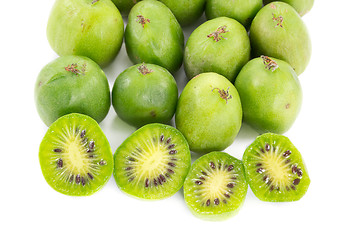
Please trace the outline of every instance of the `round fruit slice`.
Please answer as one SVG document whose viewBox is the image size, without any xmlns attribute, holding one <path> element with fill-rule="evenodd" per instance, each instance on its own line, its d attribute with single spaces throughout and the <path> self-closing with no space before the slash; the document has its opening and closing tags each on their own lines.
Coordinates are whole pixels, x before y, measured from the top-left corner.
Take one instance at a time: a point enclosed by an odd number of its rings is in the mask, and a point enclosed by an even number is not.
<svg viewBox="0 0 360 240">
<path fill-rule="evenodd" d="M 91 195 L 103 187 L 110 178 L 113 170 L 113 161 L 112 152 L 109 143 L 101 129 L 95 120 L 85 115 L 73 113 L 62 117 L 57 120 L 51 125 L 40 144 L 39 157 L 42 172 L 49 185 L 57 191 L 66 195 L 79 196 Z"/>
<path fill-rule="evenodd" d="M 300 199 L 306 192 L 310 183 L 310 179 L 300 153 L 290 141 L 287 137 L 281 135 L 270 133 L 266 133 L 256 138 L 256 139 L 245 151 L 243 157 L 246 177 L 249 184 L 256 197 L 264 201 L 276 202 L 289 201 L 295 201 Z"/>
<path fill-rule="evenodd" d="M 146 199 L 164 199 L 176 193 L 182 186 L 191 164 L 191 156 L 188 144 L 182 134 L 176 129 L 170 126 L 156 123 L 146 125 L 135 132 L 126 140 L 120 146 L 115 153 L 114 158 L 115 166 L 114 173 L 114 177 L 119 188 L 123 191 L 135 197 Z"/>
<path fill-rule="evenodd" d="M 245 179 L 244 172 L 244 168 L 242 162 L 226 153 L 222 152 L 212 152 L 201 157 L 195 161 L 184 183 L 184 195 L 186 203 L 195 216 L 211 220 L 219 220 L 228 218 L 236 214 L 242 205 L 246 196 L 248 185 Z"/>
</svg>

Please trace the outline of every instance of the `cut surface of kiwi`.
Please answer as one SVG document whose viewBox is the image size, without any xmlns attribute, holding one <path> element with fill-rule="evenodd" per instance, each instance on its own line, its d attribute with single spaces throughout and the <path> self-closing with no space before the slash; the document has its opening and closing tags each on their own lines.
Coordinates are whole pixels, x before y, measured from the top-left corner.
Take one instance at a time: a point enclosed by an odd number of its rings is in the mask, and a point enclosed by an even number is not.
<svg viewBox="0 0 360 240">
<path fill-rule="evenodd" d="M 236 214 L 242 205 L 246 197 L 248 185 L 245 179 L 244 172 L 244 168 L 242 162 L 226 153 L 222 152 L 211 152 L 201 157 L 194 162 L 186 179 L 184 185 L 184 197 L 187 205 L 194 215 L 207 220 L 224 220 Z"/>
<path fill-rule="evenodd" d="M 126 193 L 132 196 L 143 199 L 151 199 L 155 200 L 169 197 L 176 193 L 183 185 L 186 176 L 191 166 L 191 156 L 188 144 L 181 132 L 171 126 L 155 123 L 146 125 L 136 131 L 121 144 L 114 155 L 114 177 L 119 188 Z"/>
<path fill-rule="evenodd" d="M 292 201 L 299 200 L 306 192 L 310 183 L 310 179 L 307 170 L 300 153 L 287 137 L 272 133 L 265 133 L 265 134 L 258 136 L 254 142 L 245 150 L 243 157 L 244 166 L 247 180 L 252 190 L 256 197 L 263 201 L 277 202 Z"/>
<path fill-rule="evenodd" d="M 41 169 L 47 183 L 58 192 L 68 195 L 77 196 L 85 196 L 90 195 L 101 189 L 110 178 L 113 171 L 113 158 L 111 149 L 107 139 L 96 121 L 90 117 L 85 115 L 73 113 L 64 116 L 55 121 L 49 128 L 40 144 L 39 157 Z"/>
</svg>

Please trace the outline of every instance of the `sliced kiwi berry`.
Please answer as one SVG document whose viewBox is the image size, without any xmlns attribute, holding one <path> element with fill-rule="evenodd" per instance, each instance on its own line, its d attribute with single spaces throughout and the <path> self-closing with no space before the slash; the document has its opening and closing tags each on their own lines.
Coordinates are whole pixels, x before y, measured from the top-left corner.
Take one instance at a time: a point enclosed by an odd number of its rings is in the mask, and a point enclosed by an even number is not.
<svg viewBox="0 0 360 240">
<path fill-rule="evenodd" d="M 49 128 L 40 145 L 39 156 L 40 163 L 43 175 L 50 186 L 59 192 L 67 195 L 78 196 L 86 196 L 94 193 L 104 186 L 110 178 L 113 171 L 113 158 L 111 149 L 109 143 L 97 122 L 89 116 L 73 113 L 64 116 L 55 121 Z"/>
<path fill-rule="evenodd" d="M 162 124 L 154 123 L 143 126 L 135 132 L 120 145 L 114 155 L 114 177 L 119 188 L 126 193 L 135 197 L 143 199 L 151 199 L 155 200 L 169 197 L 176 193 L 183 185 L 186 176 L 191 166 L 191 156 L 188 144 L 181 132 L 170 126 Z"/>
<path fill-rule="evenodd" d="M 254 142 L 245 150 L 243 157 L 244 166 L 247 180 L 255 196 L 261 200 L 273 202 L 294 201 L 299 200 L 306 192 L 311 182 L 301 155 L 300 153 L 287 137 L 272 133 L 265 133 L 265 134 L 258 136 Z"/>
<path fill-rule="evenodd" d="M 194 162 L 184 184 L 184 196 L 186 203 L 195 216 L 209 220 L 221 220 L 226 219 L 236 214 L 242 205 L 246 197 L 248 185 L 245 179 L 244 168 L 242 162 L 226 153 L 222 152 L 211 152 L 201 157 Z"/>
</svg>

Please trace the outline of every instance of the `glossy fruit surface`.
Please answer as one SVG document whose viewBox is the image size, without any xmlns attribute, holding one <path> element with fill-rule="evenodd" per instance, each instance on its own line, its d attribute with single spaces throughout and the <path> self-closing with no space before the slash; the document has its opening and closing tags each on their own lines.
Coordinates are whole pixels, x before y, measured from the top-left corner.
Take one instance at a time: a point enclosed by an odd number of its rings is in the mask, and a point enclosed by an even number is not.
<svg viewBox="0 0 360 240">
<path fill-rule="evenodd" d="M 175 117 L 176 127 L 183 133 L 189 144 L 191 150 L 197 152 L 201 152 L 220 151 L 225 149 L 233 142 L 239 131 L 242 123 L 242 109 L 240 99 L 236 88 L 224 77 L 215 73 L 203 73 L 190 80 L 182 92 L 178 101 Z"/>
<path fill-rule="evenodd" d="M 150 123 L 168 123 L 175 113 L 178 96 L 178 91 L 175 79 L 167 70 L 159 66 L 152 64 L 138 64 L 127 69 L 119 75 L 114 84 L 112 92 L 112 102 L 115 110 L 118 116 L 125 121 L 130 124 L 138 127 Z"/>
<path fill-rule="evenodd" d="M 71 113 L 81 113 L 90 116 L 100 123 L 106 116 L 110 107 L 110 91 L 108 82 L 104 73 L 96 63 L 87 57 L 75 56 L 64 56 L 56 59 L 45 66 L 41 71 L 38 76 L 35 87 L 35 101 L 38 112 L 44 123 L 48 126 L 61 116 Z"/>
<path fill-rule="evenodd" d="M 273 58 L 264 56 L 254 59 L 247 63 L 241 71 L 235 82 L 235 86 L 239 93 L 243 109 L 244 117 L 244 121 L 261 133 L 268 132 L 279 133 L 283 133 L 290 129 L 299 114 L 302 102 L 302 91 L 300 83 L 296 74 L 289 64 L 283 61 Z"/>
<path fill-rule="evenodd" d="M 121 47 L 123 38 L 124 28 L 123 20 L 116 6 L 109 0 L 56 0 L 49 17 L 47 28 L 47 34 L 48 40 L 51 46 L 56 53 L 61 56 L 70 55 L 77 55 L 89 57 L 100 65 L 105 66 L 109 64 L 117 55 Z"/>
</svg>

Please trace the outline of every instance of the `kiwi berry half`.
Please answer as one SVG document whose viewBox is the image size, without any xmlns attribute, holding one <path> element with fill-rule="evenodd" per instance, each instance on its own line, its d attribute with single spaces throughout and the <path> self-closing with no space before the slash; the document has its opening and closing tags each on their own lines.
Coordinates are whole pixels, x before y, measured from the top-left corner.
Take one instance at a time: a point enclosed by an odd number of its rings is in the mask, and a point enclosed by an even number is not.
<svg viewBox="0 0 360 240">
<path fill-rule="evenodd" d="M 184 197 L 186 203 L 193 214 L 201 218 L 209 220 L 221 220 L 226 219 L 236 214 L 242 205 L 246 196 L 248 185 L 245 179 L 244 169 L 242 162 L 226 153 L 222 152 L 211 152 L 201 157 L 194 162 L 184 184 Z"/>
<path fill-rule="evenodd" d="M 126 193 L 135 197 L 143 199 L 152 199 L 154 200 L 166 198 L 174 194 L 182 187 L 191 165 L 191 156 L 188 144 L 181 132 L 170 126 L 162 124 L 154 123 L 143 126 L 135 132 L 120 145 L 114 155 L 114 177 L 119 188 Z"/>
<path fill-rule="evenodd" d="M 109 143 L 97 122 L 89 116 L 73 113 L 64 116 L 55 121 L 49 128 L 40 145 L 39 156 L 41 169 L 45 179 L 52 188 L 61 193 L 74 196 L 86 196 L 94 193 L 104 186 L 110 178 L 113 171 L 113 158 L 111 149 Z"/>
<path fill-rule="evenodd" d="M 246 149 L 243 156 L 246 178 L 252 190 L 256 197 L 263 201 L 278 202 L 299 200 L 306 192 L 310 183 L 310 179 L 307 170 L 300 153 L 287 137 L 272 133 L 265 133 L 265 134 L 258 136 L 254 142 Z"/>
</svg>

